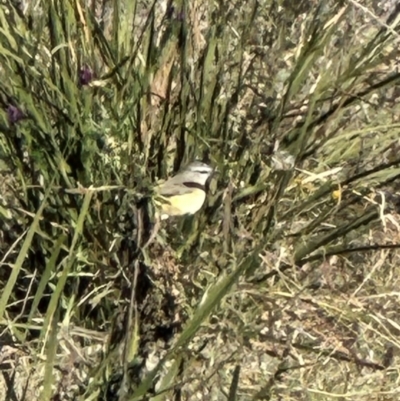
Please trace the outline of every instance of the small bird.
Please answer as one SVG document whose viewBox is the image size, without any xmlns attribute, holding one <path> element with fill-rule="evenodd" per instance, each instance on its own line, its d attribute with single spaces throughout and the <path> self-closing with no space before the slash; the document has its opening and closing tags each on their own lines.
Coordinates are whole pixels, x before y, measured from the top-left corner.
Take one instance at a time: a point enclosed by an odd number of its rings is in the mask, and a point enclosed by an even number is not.
<svg viewBox="0 0 400 401">
<path fill-rule="evenodd" d="M 213 168 L 206 164 L 199 161 L 194 161 L 181 170 L 174 176 L 156 187 L 155 191 L 161 201 L 155 200 L 160 210 L 161 220 L 165 220 L 170 216 L 180 216 L 188 214 L 193 214 L 200 210 L 204 203 L 206 196 L 206 183 L 213 173 Z"/>
</svg>

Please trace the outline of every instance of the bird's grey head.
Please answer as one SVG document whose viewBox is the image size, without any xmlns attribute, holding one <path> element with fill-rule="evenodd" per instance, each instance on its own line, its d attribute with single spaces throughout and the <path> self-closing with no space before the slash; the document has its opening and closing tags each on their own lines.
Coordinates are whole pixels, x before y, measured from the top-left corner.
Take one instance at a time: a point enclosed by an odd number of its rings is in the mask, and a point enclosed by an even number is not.
<svg viewBox="0 0 400 401">
<path fill-rule="evenodd" d="M 183 174 L 188 174 L 188 179 L 192 178 L 192 181 L 201 183 L 202 185 L 206 185 L 205 184 L 208 179 L 212 174 L 214 170 L 212 167 L 202 162 L 198 161 L 194 161 L 185 167 L 182 171 Z"/>
<path fill-rule="evenodd" d="M 198 161 L 194 161 L 185 167 L 184 170 L 198 173 L 202 174 L 206 174 L 210 175 L 213 171 L 213 168 L 205 163 Z"/>
</svg>

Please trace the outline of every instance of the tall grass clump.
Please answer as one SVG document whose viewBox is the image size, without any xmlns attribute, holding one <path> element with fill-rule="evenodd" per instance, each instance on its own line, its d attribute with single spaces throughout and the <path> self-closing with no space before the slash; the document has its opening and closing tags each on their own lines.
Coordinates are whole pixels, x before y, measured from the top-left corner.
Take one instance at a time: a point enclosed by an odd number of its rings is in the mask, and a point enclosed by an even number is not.
<svg viewBox="0 0 400 401">
<path fill-rule="evenodd" d="M 6 0 L 0 7 L 0 328 L 1 399 L 37 400 L 270 400 L 396 399 L 398 370 L 398 299 L 399 255 L 398 188 L 399 170 L 398 71 L 399 7 L 376 1 L 216 1 L 30 1 L 18 3 Z M 194 159 L 202 159 L 217 169 L 209 185 L 206 205 L 197 215 L 157 222 L 153 212 L 152 185 Z"/>
</svg>

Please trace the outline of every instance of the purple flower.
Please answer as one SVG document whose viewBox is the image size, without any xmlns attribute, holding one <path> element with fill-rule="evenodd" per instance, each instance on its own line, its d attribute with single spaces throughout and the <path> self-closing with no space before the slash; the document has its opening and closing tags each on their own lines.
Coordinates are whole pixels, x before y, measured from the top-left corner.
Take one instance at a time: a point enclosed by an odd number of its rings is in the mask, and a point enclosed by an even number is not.
<svg viewBox="0 0 400 401">
<path fill-rule="evenodd" d="M 15 124 L 21 120 L 25 118 L 25 114 L 17 107 L 12 105 L 9 105 L 7 109 L 7 114 L 8 120 L 10 124 Z"/>
<path fill-rule="evenodd" d="M 93 72 L 88 65 L 84 65 L 79 72 L 79 84 L 82 86 L 87 85 L 92 81 L 94 76 Z"/>
<path fill-rule="evenodd" d="M 173 16 L 175 11 L 175 7 L 173 5 L 169 5 L 167 8 L 166 13 L 166 17 L 167 19 L 171 19 Z"/>
<path fill-rule="evenodd" d="M 183 21 L 185 18 L 185 14 L 183 10 L 182 11 L 178 11 L 172 4 L 168 6 L 166 12 L 166 17 L 168 20 Z"/>
</svg>

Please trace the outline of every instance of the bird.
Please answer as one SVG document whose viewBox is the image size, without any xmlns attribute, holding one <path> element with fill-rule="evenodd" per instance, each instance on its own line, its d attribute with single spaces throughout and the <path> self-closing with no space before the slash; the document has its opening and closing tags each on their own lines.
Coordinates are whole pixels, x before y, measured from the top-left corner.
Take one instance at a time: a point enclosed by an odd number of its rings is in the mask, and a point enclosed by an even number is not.
<svg viewBox="0 0 400 401">
<path fill-rule="evenodd" d="M 194 161 L 183 168 L 173 177 L 155 187 L 156 199 L 156 204 L 160 212 L 160 219 L 164 220 L 171 216 L 175 216 L 192 215 L 199 211 L 203 205 L 206 197 L 206 184 L 208 180 L 212 175 L 214 171 L 212 167 L 205 163 L 198 161 Z"/>
</svg>

